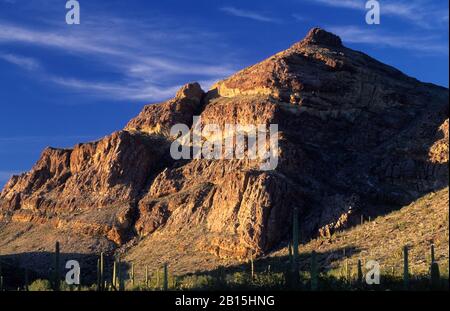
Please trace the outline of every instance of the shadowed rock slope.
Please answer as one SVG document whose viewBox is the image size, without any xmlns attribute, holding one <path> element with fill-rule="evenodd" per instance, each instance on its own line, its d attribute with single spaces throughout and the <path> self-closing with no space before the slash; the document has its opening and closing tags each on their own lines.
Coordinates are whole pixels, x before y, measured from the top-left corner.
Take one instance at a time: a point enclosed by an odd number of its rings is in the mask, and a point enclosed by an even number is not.
<svg viewBox="0 0 450 311">
<path fill-rule="evenodd" d="M 357 263 L 359 259 L 365 262 L 372 260 L 378 261 L 383 275 L 395 275 L 402 278 L 403 274 L 403 247 L 407 245 L 409 250 L 409 265 L 411 274 L 416 276 L 420 275 L 429 277 L 431 258 L 431 245 L 435 245 L 435 260 L 439 264 L 441 274 L 444 278 L 448 278 L 449 272 L 449 193 L 448 187 L 441 190 L 427 194 L 399 210 L 370 220 L 366 219 L 364 224 L 335 234 L 332 238 L 316 238 L 300 247 L 300 255 L 306 254 L 301 263 L 308 268 L 310 261 L 310 253 L 315 250 L 318 254 L 319 263 L 323 271 L 331 270 L 340 276 L 346 261 L 354 277 L 357 273 Z M 269 255 L 271 259 L 288 255 L 288 249 L 285 247 Z"/>
<path fill-rule="evenodd" d="M 444 188 L 448 185 L 448 89 L 418 81 L 362 53 L 346 48 L 339 37 L 315 27 L 304 39 L 285 50 L 218 83 L 207 94 L 195 83 L 185 85 L 174 98 L 163 103 L 149 105 L 122 130 L 95 142 L 77 145 L 72 149 L 47 148 L 31 171 L 11 178 L 0 194 L 0 219 L 4 238 L 9 240 L 7 248 L 0 246 L 0 252 L 17 252 L 35 251 L 38 243 L 29 243 L 19 237 L 31 233 L 45 240 L 56 240 L 65 231 L 63 250 L 72 253 L 92 253 L 106 251 L 135 259 L 137 255 L 151 257 L 163 255 L 167 248 L 179 250 L 169 261 L 203 251 L 212 262 L 217 258 L 247 258 L 251 254 L 266 254 L 290 236 L 293 208 L 298 207 L 302 237 L 326 236 L 359 222 L 360 215 L 376 216 L 408 204 L 424 194 Z M 170 144 L 174 138 L 170 134 L 170 127 L 178 122 L 191 126 L 194 115 L 200 115 L 204 124 L 279 124 L 279 165 L 274 171 L 260 171 L 260 160 L 172 160 L 169 153 Z M 39 250 L 51 250 L 52 245 L 43 243 Z M 22 230 L 16 233 L 12 228 L 20 224 Z M 141 246 L 145 246 L 146 252 L 137 252 Z"/>
</svg>

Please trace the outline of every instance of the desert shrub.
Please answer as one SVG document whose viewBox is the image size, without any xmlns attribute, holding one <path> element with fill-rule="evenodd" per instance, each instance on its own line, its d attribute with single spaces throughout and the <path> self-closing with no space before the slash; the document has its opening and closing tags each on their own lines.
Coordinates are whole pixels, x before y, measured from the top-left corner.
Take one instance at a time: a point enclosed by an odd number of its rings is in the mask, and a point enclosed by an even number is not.
<svg viewBox="0 0 450 311">
<path fill-rule="evenodd" d="M 205 275 L 190 275 L 184 277 L 179 281 L 179 285 L 180 289 L 184 290 L 201 289 L 206 289 L 210 287 L 214 282 L 212 277 Z"/>
<path fill-rule="evenodd" d="M 280 289 L 284 287 L 285 282 L 283 273 L 259 273 L 261 274 L 256 274 L 254 279 L 252 282 L 253 285 L 257 287 L 263 288 Z"/>
<path fill-rule="evenodd" d="M 34 281 L 28 286 L 29 291 L 51 291 L 52 289 L 51 283 L 48 280 L 38 279 Z"/>
</svg>

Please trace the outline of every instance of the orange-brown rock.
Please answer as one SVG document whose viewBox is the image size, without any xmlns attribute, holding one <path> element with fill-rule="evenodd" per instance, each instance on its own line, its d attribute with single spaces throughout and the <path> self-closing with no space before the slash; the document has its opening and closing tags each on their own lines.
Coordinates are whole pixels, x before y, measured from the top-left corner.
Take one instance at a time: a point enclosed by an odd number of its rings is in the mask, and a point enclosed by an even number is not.
<svg viewBox="0 0 450 311">
<path fill-rule="evenodd" d="M 91 236 L 93 253 L 110 246 L 98 243 L 99 236 L 115 243 L 116 251 L 131 259 L 157 258 L 172 249 L 210 253 L 223 258 L 246 258 L 250 255 L 269 252 L 290 235 L 294 207 L 298 207 L 303 240 L 318 234 L 329 235 L 358 221 L 360 215 L 377 215 L 387 210 L 407 204 L 422 195 L 448 186 L 448 89 L 418 81 L 362 53 L 346 48 L 338 37 L 315 27 L 302 41 L 260 63 L 245 69 L 218 83 L 206 95 L 197 83 L 185 85 L 174 98 L 163 103 L 149 105 L 122 130 L 97 142 L 78 145 L 69 150 L 47 148 L 30 172 L 12 178 L 0 194 L 0 208 L 3 225 L 24 222 L 31 223 L 35 231 L 48 226 L 80 232 L 84 237 L 84 247 Z M 167 149 L 174 138 L 169 135 L 171 126 L 177 123 L 192 125 L 193 115 L 201 115 L 203 124 L 215 123 L 222 127 L 227 123 L 254 124 L 279 124 L 279 165 L 274 171 L 260 171 L 259 160 L 172 160 Z M 27 251 L 27 246 L 12 239 L 10 243 L 17 243 L 16 249 Z"/>
<path fill-rule="evenodd" d="M 83 228 L 80 232 L 90 232 L 109 236 L 115 243 L 120 244 L 127 238 L 134 220 L 134 206 L 142 191 L 149 182 L 151 177 L 164 163 L 163 154 L 167 144 L 161 138 L 145 134 L 120 131 L 96 142 L 76 145 L 73 149 L 63 149 L 48 148 L 42 153 L 41 158 L 30 172 L 12 178 L 1 193 L 2 211 L 6 217 L 11 216 L 11 221 L 26 221 L 34 223 L 52 222 L 67 227 L 72 227 L 76 230 Z"/>
<path fill-rule="evenodd" d="M 136 131 L 151 134 L 156 134 L 169 136 L 171 126 L 179 123 L 191 126 L 192 124 L 192 117 L 201 112 L 202 104 L 202 100 L 205 94 L 198 83 L 191 83 L 182 87 L 177 93 L 175 98 L 164 103 L 158 104 L 147 105 L 140 114 L 129 122 L 125 128 L 128 131 Z"/>
</svg>

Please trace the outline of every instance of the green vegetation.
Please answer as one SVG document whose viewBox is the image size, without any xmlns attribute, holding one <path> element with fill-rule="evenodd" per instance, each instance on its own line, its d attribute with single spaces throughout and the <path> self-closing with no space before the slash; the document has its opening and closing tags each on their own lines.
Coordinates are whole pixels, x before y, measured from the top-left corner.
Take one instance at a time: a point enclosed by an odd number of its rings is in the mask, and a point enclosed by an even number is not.
<svg viewBox="0 0 450 311">
<path fill-rule="evenodd" d="M 42 279 L 38 279 L 34 281 L 29 285 L 29 291 L 51 291 L 52 289 L 52 285 L 50 281 Z"/>
<path fill-rule="evenodd" d="M 106 280 L 100 288 L 105 291 L 129 290 L 134 291 L 183 290 L 287 290 L 362 290 L 449 290 L 448 274 L 444 277 L 440 275 L 439 264 L 435 261 L 430 262 L 430 270 L 429 274 L 411 275 L 409 270 L 408 247 L 404 246 L 402 259 L 404 266 L 402 275 L 394 272 L 381 271 L 380 285 L 367 285 L 364 279 L 364 266 L 361 260 L 357 261 L 356 268 L 349 264 L 341 267 L 340 271 L 336 270 L 325 271 L 319 266 L 318 259 L 321 254 L 314 251 L 309 254 L 309 265 L 299 265 L 297 276 L 292 274 L 291 261 L 288 257 L 268 258 L 253 261 L 251 265 L 245 264 L 229 267 L 219 267 L 215 270 L 206 272 L 177 276 L 170 273 L 168 264 L 163 264 L 163 283 L 160 287 L 159 268 L 150 275 L 148 267 L 142 267 L 145 277 L 141 280 L 135 278 L 135 272 L 142 268 L 131 263 L 129 267 L 129 276 L 126 281 L 121 278 L 121 261 L 114 261 L 112 265 L 112 277 L 109 283 L 103 274 L 104 254 L 99 257 L 100 276 L 97 278 Z M 58 282 L 41 279 L 36 279 L 28 286 L 28 276 L 24 278 L 25 284 L 19 290 L 41 291 L 60 290 L 66 291 L 81 290 L 98 290 L 99 284 L 81 287 L 74 287 L 61 283 L 59 287 L 54 287 Z M 434 259 L 434 246 L 431 246 L 431 258 Z M 292 283 L 294 277 L 297 281 Z M 306 259 L 304 255 L 300 259 Z"/>
</svg>

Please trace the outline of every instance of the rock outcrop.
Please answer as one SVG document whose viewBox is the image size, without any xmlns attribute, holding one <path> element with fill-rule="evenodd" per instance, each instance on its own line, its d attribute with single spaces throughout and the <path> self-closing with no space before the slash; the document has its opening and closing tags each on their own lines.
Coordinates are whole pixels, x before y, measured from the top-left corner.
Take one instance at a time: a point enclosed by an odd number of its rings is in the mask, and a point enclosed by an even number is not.
<svg viewBox="0 0 450 311">
<path fill-rule="evenodd" d="M 316 27 L 301 41 L 289 48 L 216 84 L 207 94 L 195 83 L 184 86 L 173 99 L 162 103 L 149 105 L 122 130 L 97 142 L 78 145 L 69 150 L 47 148 L 30 172 L 12 178 L 0 194 L 1 230 L 14 223 L 21 222 L 30 223 L 37 232 L 41 225 L 79 232 L 87 240 L 92 237 L 91 252 L 98 252 L 104 246 L 95 239 L 102 237 L 113 243 L 117 252 L 127 254 L 133 259 L 164 251 L 152 247 L 146 248 L 146 252 L 138 251 L 142 245 L 158 245 L 159 241 L 174 248 L 187 241 L 190 248 L 224 258 L 247 258 L 251 254 L 267 253 L 290 235 L 293 208 L 298 207 L 303 240 L 319 234 L 326 235 L 349 226 L 361 215 L 374 215 L 407 204 L 425 193 L 446 187 L 448 183 L 448 89 L 420 82 L 362 53 L 344 47 L 339 37 Z M 170 144 L 176 138 L 170 136 L 170 128 L 179 122 L 192 127 L 192 118 L 200 114 L 203 124 L 217 124 L 222 128 L 227 124 L 279 124 L 279 165 L 274 171 L 259 170 L 260 160 L 241 159 L 223 160 L 173 160 L 169 153 Z M 19 238 L 9 241 L 22 251 L 27 250 Z M 70 250 L 77 250 L 75 237 Z"/>
<path fill-rule="evenodd" d="M 137 132 L 149 134 L 157 134 L 169 137 L 170 135 L 170 129 L 173 125 L 181 123 L 190 126 L 192 125 L 192 119 L 194 115 L 198 115 L 201 111 L 202 105 L 202 100 L 205 94 L 198 83 L 192 83 L 184 86 L 178 91 L 175 98 L 164 103 L 146 106 L 142 112 L 135 118 L 130 121 L 125 128 L 126 131 Z"/>
</svg>

